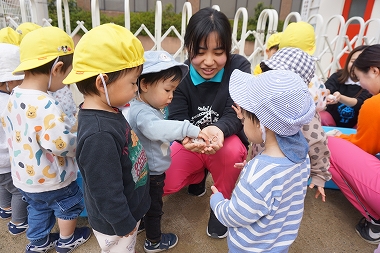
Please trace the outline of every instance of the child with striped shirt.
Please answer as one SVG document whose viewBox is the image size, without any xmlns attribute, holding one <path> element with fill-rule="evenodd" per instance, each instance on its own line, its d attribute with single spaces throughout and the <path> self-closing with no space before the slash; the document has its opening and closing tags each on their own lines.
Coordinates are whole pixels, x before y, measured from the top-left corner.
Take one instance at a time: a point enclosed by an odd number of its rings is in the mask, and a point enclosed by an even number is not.
<svg viewBox="0 0 380 253">
<path fill-rule="evenodd" d="M 226 199 L 215 186 L 211 187 L 213 194 L 210 201 L 211 207 L 219 221 L 228 228 L 228 235 L 227 239 L 229 252 L 288 252 L 290 246 L 297 236 L 303 214 L 305 197 L 310 169 L 310 162 L 308 156 L 308 144 L 301 131 L 302 126 L 311 121 L 315 112 L 315 105 L 304 82 L 299 75 L 287 70 L 273 70 L 262 74 L 256 77 L 236 70 L 231 74 L 229 91 L 234 102 L 242 108 L 242 119 L 245 134 L 251 142 L 258 144 L 265 142 L 265 149 L 245 165 L 230 200 Z M 237 163 L 236 168 L 242 165 Z"/>
</svg>

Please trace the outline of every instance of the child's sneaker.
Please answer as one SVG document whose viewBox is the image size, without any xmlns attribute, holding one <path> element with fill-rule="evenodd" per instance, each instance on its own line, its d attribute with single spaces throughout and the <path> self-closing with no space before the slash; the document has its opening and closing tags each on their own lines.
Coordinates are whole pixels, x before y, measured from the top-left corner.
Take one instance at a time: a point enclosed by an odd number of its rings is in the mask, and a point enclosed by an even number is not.
<svg viewBox="0 0 380 253">
<path fill-rule="evenodd" d="M 76 228 L 72 237 L 68 239 L 59 239 L 56 246 L 56 252 L 59 253 L 67 253 L 71 252 L 76 248 L 84 243 L 90 238 L 91 234 L 91 229 L 88 227 L 83 227 L 79 228 Z"/>
<path fill-rule="evenodd" d="M 28 228 L 28 224 L 27 220 L 21 224 L 17 225 L 13 223 L 12 222 L 11 220 L 8 224 L 8 228 L 9 232 L 13 235 L 16 235 L 24 233 L 27 229 Z"/>
<path fill-rule="evenodd" d="M 368 221 L 363 217 L 356 226 L 356 231 L 361 237 L 363 239 L 367 242 L 371 244 L 379 244 L 380 242 L 380 224 L 373 224 L 372 222 Z"/>
<path fill-rule="evenodd" d="M 157 243 L 153 243 L 146 239 L 144 245 L 144 251 L 148 253 L 151 253 L 165 251 L 165 250 L 173 248 L 177 243 L 178 241 L 178 236 L 172 233 L 165 233 L 167 234 L 162 233 L 161 237 L 161 241 Z"/>
<path fill-rule="evenodd" d="M 49 234 L 49 237 L 46 243 L 42 245 L 38 246 L 34 245 L 30 243 L 26 246 L 26 250 L 25 253 L 36 253 L 34 252 L 41 253 L 45 253 L 49 251 L 55 247 L 59 238 L 59 234 L 57 233 L 53 233 Z"/>
<path fill-rule="evenodd" d="M 7 210 L 0 208 L 0 218 L 3 219 L 7 219 L 11 218 L 12 214 L 12 210 L 11 209 Z"/>
</svg>

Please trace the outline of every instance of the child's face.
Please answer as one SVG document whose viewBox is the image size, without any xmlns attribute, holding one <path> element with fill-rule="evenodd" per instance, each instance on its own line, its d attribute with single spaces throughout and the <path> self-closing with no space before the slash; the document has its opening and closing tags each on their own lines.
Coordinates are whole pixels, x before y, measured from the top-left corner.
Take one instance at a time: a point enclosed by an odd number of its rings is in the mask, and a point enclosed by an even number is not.
<svg viewBox="0 0 380 253">
<path fill-rule="evenodd" d="M 141 72 L 138 68 L 135 68 L 121 76 L 115 81 L 107 85 L 107 89 L 110 102 L 113 107 L 121 107 L 123 106 L 135 97 L 135 95 L 138 89 L 137 82 L 139 76 Z"/>
<path fill-rule="evenodd" d="M 200 45 L 200 49 L 198 53 L 191 61 L 191 63 L 194 68 L 203 78 L 207 80 L 213 78 L 220 70 L 224 68 L 227 60 L 227 55 L 223 48 L 220 48 L 218 43 L 219 39 L 216 32 L 212 32 L 208 37 L 206 43 Z"/>
<path fill-rule="evenodd" d="M 244 132 L 246 135 L 249 141 L 256 144 L 259 144 L 263 142 L 262 135 L 260 128 L 260 124 L 258 121 L 254 121 L 251 119 L 247 117 L 247 113 L 244 111 L 241 113 L 243 114 L 243 118 L 242 120 Z"/>
<path fill-rule="evenodd" d="M 376 95 L 380 93 L 380 69 L 376 67 L 370 67 L 369 71 L 366 73 L 355 68 L 354 71 L 355 74 L 360 83 L 363 88 L 368 90 L 372 95 Z"/>
<path fill-rule="evenodd" d="M 157 109 L 162 109 L 169 105 L 172 101 L 175 90 L 179 84 L 179 80 L 175 81 L 171 81 L 172 77 L 165 80 L 160 80 L 154 84 L 146 84 L 143 79 L 140 83 L 142 91 L 140 94 L 140 98 L 146 103 Z"/>
<path fill-rule="evenodd" d="M 269 60 L 273 55 L 274 54 L 279 50 L 275 48 L 271 48 L 273 49 L 268 50 L 270 49 L 266 49 L 266 52 L 267 54 Z"/>
</svg>

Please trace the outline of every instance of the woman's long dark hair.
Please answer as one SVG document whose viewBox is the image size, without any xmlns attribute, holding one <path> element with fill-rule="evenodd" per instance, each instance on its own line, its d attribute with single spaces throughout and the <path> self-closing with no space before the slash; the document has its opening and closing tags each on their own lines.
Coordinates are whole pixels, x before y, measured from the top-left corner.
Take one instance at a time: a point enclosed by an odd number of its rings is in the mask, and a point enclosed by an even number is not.
<svg viewBox="0 0 380 253">
<path fill-rule="evenodd" d="M 338 82 L 341 83 L 345 83 L 348 79 L 350 76 L 350 72 L 351 72 L 348 68 L 348 66 L 354 53 L 362 51 L 368 47 L 367 45 L 362 45 L 353 49 L 349 54 L 347 58 L 343 69 L 337 71 L 338 78 Z"/>
<path fill-rule="evenodd" d="M 354 73 L 354 69 L 357 69 L 367 74 L 371 67 L 376 67 L 380 70 L 380 44 L 376 44 L 366 47 L 352 65 L 351 71 L 350 73 L 352 80 L 357 81 L 357 78 Z"/>
</svg>

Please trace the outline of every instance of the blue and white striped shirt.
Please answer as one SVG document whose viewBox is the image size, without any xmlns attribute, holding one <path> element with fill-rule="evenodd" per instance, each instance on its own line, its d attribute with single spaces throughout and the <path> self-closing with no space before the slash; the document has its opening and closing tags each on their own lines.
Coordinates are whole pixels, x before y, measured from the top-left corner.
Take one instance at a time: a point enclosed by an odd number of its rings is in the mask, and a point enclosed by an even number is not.
<svg viewBox="0 0 380 253">
<path fill-rule="evenodd" d="M 308 157 L 303 163 L 296 164 L 285 158 L 277 158 L 264 155 L 258 155 L 246 165 L 241 174 L 240 179 L 232 194 L 231 200 L 225 199 L 221 193 L 214 194 L 210 201 L 211 207 L 219 221 L 223 224 L 228 227 L 228 242 L 229 252 L 233 253 L 238 252 L 288 252 L 289 247 L 297 237 L 298 232 L 304 209 L 304 200 L 306 192 L 308 179 L 310 172 L 310 162 Z"/>
</svg>

